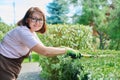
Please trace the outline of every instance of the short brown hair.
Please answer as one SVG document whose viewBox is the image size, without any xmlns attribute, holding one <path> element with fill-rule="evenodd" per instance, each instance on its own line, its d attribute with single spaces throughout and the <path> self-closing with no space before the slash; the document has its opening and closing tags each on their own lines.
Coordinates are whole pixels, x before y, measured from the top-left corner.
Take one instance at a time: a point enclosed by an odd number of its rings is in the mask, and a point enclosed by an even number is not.
<svg viewBox="0 0 120 80">
<path fill-rule="evenodd" d="M 30 28 L 27 22 L 26 23 L 26 19 L 30 17 L 30 15 L 31 17 L 34 12 L 38 12 L 42 14 L 43 15 L 43 19 L 44 21 L 43 25 L 41 29 L 35 32 L 44 33 L 46 32 L 46 27 L 45 16 L 43 12 L 37 7 L 32 7 L 29 9 L 28 10 L 23 18 L 24 19 L 20 19 L 22 20 L 18 21 L 17 25 L 19 26 L 24 25 L 22 26 L 27 26 L 30 30 Z"/>
</svg>

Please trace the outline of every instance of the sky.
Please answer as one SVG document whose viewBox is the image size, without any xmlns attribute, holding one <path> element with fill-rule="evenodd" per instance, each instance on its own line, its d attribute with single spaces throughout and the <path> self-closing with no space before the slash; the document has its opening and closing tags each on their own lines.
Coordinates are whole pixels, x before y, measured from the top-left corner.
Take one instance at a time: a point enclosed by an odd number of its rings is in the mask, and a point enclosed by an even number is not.
<svg viewBox="0 0 120 80">
<path fill-rule="evenodd" d="M 31 7 L 38 7 L 46 14 L 44 15 L 48 15 L 48 14 L 46 10 L 46 5 L 51 2 L 53 1 L 51 0 L 0 0 L 0 17 L 2 20 L 4 22 L 9 25 L 13 24 L 17 22 L 24 17 L 25 14 L 27 10 Z"/>
</svg>

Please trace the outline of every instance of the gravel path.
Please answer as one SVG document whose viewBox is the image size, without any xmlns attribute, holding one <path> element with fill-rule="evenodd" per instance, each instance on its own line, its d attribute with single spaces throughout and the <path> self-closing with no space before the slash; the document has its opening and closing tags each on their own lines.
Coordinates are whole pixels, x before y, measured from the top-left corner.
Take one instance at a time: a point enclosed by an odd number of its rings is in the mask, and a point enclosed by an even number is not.
<svg viewBox="0 0 120 80">
<path fill-rule="evenodd" d="M 39 76 L 41 68 L 40 67 L 38 63 L 23 63 L 22 66 L 22 68 L 17 80 L 43 80 L 41 79 L 40 78 L 40 74 Z"/>
</svg>

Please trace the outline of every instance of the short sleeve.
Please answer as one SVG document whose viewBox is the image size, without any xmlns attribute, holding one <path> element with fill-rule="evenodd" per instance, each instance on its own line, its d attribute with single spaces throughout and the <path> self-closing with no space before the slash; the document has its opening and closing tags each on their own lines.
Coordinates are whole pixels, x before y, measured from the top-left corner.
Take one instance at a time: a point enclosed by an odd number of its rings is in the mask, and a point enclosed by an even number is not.
<svg viewBox="0 0 120 80">
<path fill-rule="evenodd" d="M 28 47 L 30 49 L 39 43 L 39 41 L 38 41 L 33 33 L 31 33 L 29 29 L 21 29 L 23 30 L 18 30 L 19 41 L 24 45 Z"/>
</svg>

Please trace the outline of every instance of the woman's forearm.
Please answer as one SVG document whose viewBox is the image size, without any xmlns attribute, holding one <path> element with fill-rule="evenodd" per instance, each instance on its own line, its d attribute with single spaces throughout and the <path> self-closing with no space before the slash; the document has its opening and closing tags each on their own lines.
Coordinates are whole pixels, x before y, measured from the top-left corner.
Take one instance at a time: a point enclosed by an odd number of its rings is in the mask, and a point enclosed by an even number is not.
<svg viewBox="0 0 120 80">
<path fill-rule="evenodd" d="M 66 51 L 66 49 L 64 48 L 50 47 L 48 47 L 38 44 L 31 49 L 39 54 L 50 57 L 60 55 L 65 53 Z"/>
</svg>

